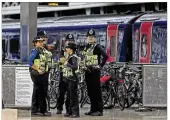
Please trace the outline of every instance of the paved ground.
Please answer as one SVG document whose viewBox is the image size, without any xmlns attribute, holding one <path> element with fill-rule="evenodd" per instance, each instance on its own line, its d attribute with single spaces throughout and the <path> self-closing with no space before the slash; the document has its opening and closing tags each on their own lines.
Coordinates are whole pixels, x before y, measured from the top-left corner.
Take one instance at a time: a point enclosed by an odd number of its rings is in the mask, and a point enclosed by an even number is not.
<svg viewBox="0 0 170 120">
<path fill-rule="evenodd" d="M 81 108 L 80 114 L 81 114 L 80 118 L 74 118 L 74 119 L 63 117 L 63 115 L 58 115 L 54 114 L 56 113 L 56 110 L 52 110 L 52 116 L 50 117 L 39 117 L 25 118 L 21 118 L 18 120 L 167 120 L 167 109 L 155 109 L 154 111 L 144 112 L 135 112 L 135 110 L 131 108 L 132 109 L 125 109 L 124 111 L 120 111 L 118 108 L 110 109 L 105 109 L 104 112 L 104 116 L 99 117 L 85 116 L 84 113 L 85 112 L 89 110 L 89 108 L 87 107 L 85 108 Z M 64 110 L 63 114 L 66 112 Z"/>
</svg>

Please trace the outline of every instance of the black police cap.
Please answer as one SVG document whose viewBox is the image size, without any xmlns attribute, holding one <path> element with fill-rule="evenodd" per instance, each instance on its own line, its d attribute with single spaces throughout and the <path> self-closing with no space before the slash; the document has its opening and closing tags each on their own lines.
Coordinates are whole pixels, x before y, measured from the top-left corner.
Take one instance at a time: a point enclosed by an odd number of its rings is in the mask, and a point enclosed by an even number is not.
<svg viewBox="0 0 170 120">
<path fill-rule="evenodd" d="M 89 29 L 91 30 L 88 30 L 87 35 L 88 36 L 95 36 L 95 31 L 93 29 Z"/>
<path fill-rule="evenodd" d="M 73 40 L 74 42 L 74 38 L 73 34 L 68 34 L 66 37 L 66 41 L 69 40 Z"/>
<path fill-rule="evenodd" d="M 34 37 L 34 38 L 32 42 L 40 41 L 44 41 L 44 39 L 39 36 L 38 36 Z"/>
<path fill-rule="evenodd" d="M 46 32 L 44 31 L 39 31 L 37 32 L 37 36 L 43 37 L 41 36 L 47 36 Z"/>
<path fill-rule="evenodd" d="M 73 49 L 77 49 L 77 45 L 74 43 L 68 43 L 66 47 L 67 48 Z"/>
</svg>

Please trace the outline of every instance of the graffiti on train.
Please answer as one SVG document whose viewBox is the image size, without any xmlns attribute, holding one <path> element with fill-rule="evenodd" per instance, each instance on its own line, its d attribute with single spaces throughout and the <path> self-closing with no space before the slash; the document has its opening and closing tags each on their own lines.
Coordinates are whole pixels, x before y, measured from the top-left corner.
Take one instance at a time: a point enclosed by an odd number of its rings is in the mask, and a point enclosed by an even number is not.
<svg viewBox="0 0 170 120">
<path fill-rule="evenodd" d="M 136 29 L 134 33 L 133 31 L 133 62 L 139 62 L 139 52 L 140 38 L 140 34 L 139 29 Z"/>
<path fill-rule="evenodd" d="M 165 28 L 158 26 L 153 26 L 152 33 L 153 33 L 152 38 L 152 50 L 151 63 L 167 63 L 167 28 Z"/>
</svg>

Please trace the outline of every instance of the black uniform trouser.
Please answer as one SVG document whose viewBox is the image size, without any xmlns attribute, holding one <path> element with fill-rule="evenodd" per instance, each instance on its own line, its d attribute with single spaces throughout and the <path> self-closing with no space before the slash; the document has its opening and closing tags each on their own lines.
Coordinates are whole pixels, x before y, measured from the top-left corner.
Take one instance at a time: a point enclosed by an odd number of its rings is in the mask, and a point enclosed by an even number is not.
<svg viewBox="0 0 170 120">
<path fill-rule="evenodd" d="M 73 115 L 79 115 L 79 107 L 78 92 L 78 81 L 77 80 L 75 81 L 64 78 L 63 78 L 66 82 L 67 80 L 68 85 L 67 90 L 67 97 L 66 108 L 66 112 L 71 115 L 75 114 Z"/>
<path fill-rule="evenodd" d="M 49 86 L 48 82 L 49 76 L 49 72 L 47 73 L 45 73 L 44 77 L 43 86 L 44 84 L 45 96 L 46 100 L 47 100 L 48 90 L 48 84 Z M 47 109 L 47 104 L 46 106 L 46 111 Z M 46 101 L 46 102 L 47 102 L 47 101 Z"/>
<path fill-rule="evenodd" d="M 100 86 L 100 70 L 94 69 L 92 70 L 90 71 L 92 72 L 86 72 L 85 75 L 85 80 L 87 85 L 88 95 L 90 99 L 91 104 L 90 111 L 95 112 L 100 111 L 98 112 L 103 112 L 103 105 L 102 94 Z"/>
<path fill-rule="evenodd" d="M 43 79 L 47 77 L 47 75 L 46 74 L 37 76 L 37 75 L 30 74 L 31 76 L 31 78 L 33 82 L 33 87 L 32 102 L 32 109 L 31 111 L 35 113 L 36 112 L 38 112 L 45 113 L 47 108 L 46 98 L 47 94 L 48 86 L 48 81 L 45 81 L 48 79 Z"/>
<path fill-rule="evenodd" d="M 64 100 L 65 96 L 65 95 L 67 91 L 68 83 L 65 81 L 63 81 L 63 74 L 61 71 L 60 75 L 59 88 L 59 96 L 57 102 L 57 109 L 59 110 L 63 110 L 63 106 L 64 102 L 65 98 Z M 66 99 L 66 104 L 68 102 Z M 67 109 L 67 106 L 66 107 Z"/>
</svg>

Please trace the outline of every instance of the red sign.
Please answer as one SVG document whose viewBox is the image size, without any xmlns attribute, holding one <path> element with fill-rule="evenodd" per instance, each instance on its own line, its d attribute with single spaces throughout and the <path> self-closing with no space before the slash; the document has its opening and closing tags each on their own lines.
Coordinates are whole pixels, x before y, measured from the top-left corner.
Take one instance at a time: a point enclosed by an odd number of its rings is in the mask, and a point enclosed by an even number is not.
<svg viewBox="0 0 170 120">
<path fill-rule="evenodd" d="M 142 63 L 150 63 L 151 55 L 151 48 L 152 32 L 152 28 L 153 22 L 145 22 L 141 24 L 141 34 L 140 39 L 139 54 L 139 62 Z"/>
<path fill-rule="evenodd" d="M 115 62 L 116 61 L 117 51 L 117 36 L 118 28 L 118 24 L 110 24 L 109 26 L 108 24 L 107 31 L 107 50 L 108 60 L 106 61 L 111 62 Z"/>
</svg>

